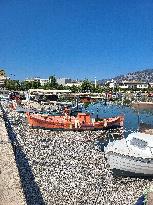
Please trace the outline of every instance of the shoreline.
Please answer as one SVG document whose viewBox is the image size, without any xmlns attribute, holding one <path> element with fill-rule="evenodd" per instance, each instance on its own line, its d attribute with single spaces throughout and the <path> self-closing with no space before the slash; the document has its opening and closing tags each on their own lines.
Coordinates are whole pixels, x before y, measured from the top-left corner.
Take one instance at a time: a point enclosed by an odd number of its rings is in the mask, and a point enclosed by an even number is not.
<svg viewBox="0 0 153 205">
<path fill-rule="evenodd" d="M 94 132 L 87 131 L 83 132 L 64 131 L 66 132 L 58 131 L 53 131 L 38 129 L 30 129 L 27 123 L 25 116 L 14 111 L 4 105 L 7 116 L 10 121 L 14 134 L 15 132 L 16 147 L 16 151 L 15 153 L 18 163 L 22 185 L 28 204 L 37 202 L 37 205 L 41 204 L 45 204 L 49 205 L 53 204 L 66 205 L 70 204 L 82 205 L 80 204 L 89 205 L 103 205 L 113 204 L 111 205 L 133 204 L 143 192 L 149 186 L 153 180 L 149 181 L 148 179 L 114 177 L 108 165 L 103 152 L 96 147 L 93 141 L 84 142 L 74 139 L 80 139 L 83 137 L 96 137 L 104 135 L 104 139 L 107 136 L 101 131 L 92 131 Z M 37 189 L 38 194 L 35 193 Z"/>
</svg>

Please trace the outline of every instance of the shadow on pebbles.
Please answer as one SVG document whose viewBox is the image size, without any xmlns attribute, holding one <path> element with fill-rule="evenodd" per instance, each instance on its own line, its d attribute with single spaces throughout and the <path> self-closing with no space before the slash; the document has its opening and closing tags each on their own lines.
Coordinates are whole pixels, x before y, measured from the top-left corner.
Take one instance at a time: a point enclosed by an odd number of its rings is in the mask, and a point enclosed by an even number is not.
<svg viewBox="0 0 153 205">
<path fill-rule="evenodd" d="M 151 182 L 148 179 L 113 177 L 102 151 L 97 148 L 93 140 L 87 140 L 83 141 L 82 139 L 93 139 L 102 136 L 103 132 L 101 131 L 95 131 L 91 132 L 87 131 L 83 132 L 61 131 L 52 131 L 40 129 L 32 129 L 28 126 L 25 115 L 17 113 L 11 110 L 6 105 L 2 105 L 5 111 L 10 124 L 9 133 L 13 145 L 22 185 L 25 195 L 27 204 L 31 205 L 35 204 L 60 205 L 110 205 L 132 205 L 145 189 L 150 186 Z"/>
</svg>

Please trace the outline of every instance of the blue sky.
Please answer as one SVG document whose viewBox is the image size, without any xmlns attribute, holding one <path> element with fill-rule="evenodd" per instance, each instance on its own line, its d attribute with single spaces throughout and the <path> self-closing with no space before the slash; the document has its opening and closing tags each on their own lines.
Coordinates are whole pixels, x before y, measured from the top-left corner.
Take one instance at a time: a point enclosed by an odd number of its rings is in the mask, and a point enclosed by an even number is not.
<svg viewBox="0 0 153 205">
<path fill-rule="evenodd" d="M 94 79 L 95 75 L 98 79 L 109 78 L 117 75 L 139 70 L 146 68 L 153 68 L 153 0 L 25 0 L 0 0 L 0 67 L 6 69 L 8 75 L 13 74 L 16 79 L 23 79 L 27 77 L 39 76 L 45 78 L 50 75 L 54 75 L 58 77 L 67 77 L 83 79 L 85 78 Z"/>
</svg>

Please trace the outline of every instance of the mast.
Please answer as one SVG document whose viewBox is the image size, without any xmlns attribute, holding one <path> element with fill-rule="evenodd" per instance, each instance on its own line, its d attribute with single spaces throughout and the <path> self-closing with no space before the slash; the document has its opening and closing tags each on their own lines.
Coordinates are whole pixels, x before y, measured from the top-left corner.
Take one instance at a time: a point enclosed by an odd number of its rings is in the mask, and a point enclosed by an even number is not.
<svg viewBox="0 0 153 205">
<path fill-rule="evenodd" d="M 138 131 L 140 131 L 140 117 L 139 106 L 139 102 L 138 105 L 138 109 L 137 113 L 138 121 Z"/>
</svg>

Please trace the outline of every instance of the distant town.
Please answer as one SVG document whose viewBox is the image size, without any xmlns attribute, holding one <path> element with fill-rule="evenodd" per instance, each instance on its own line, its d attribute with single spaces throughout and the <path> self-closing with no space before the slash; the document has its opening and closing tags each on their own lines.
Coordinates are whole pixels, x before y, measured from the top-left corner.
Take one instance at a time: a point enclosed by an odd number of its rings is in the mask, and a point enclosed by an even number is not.
<svg viewBox="0 0 153 205">
<path fill-rule="evenodd" d="M 76 80 L 66 77 L 56 78 L 56 76 L 52 75 L 45 79 L 38 77 L 27 78 L 24 80 L 15 80 L 11 79 L 11 77 L 7 75 L 4 69 L 0 69 L 0 88 L 3 89 L 15 91 L 25 91 L 31 89 L 46 89 L 44 90 L 52 89 L 65 90 L 69 90 L 74 93 L 80 92 L 87 93 L 91 92 L 92 93 L 110 92 L 125 91 L 129 90 L 134 91 L 152 91 L 153 89 L 153 70 L 151 69 L 140 71 L 134 73 L 130 73 L 124 76 L 119 76 L 113 79 L 103 80 L 97 80 L 96 77 L 92 81 L 87 79 L 81 80 Z"/>
</svg>

